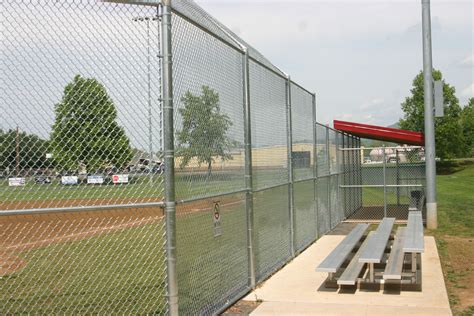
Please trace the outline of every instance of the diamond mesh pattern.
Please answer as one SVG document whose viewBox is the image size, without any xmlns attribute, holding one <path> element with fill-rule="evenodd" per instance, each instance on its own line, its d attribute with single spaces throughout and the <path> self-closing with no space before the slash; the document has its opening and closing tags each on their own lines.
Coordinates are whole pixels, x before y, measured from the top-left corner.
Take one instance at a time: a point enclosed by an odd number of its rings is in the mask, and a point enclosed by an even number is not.
<svg viewBox="0 0 474 316">
<path fill-rule="evenodd" d="M 253 62 L 250 62 L 250 80 L 251 84 L 250 88 L 252 133 L 252 148 L 253 182 L 254 188 L 258 189 L 270 187 L 286 183 L 288 183 L 288 157 L 286 103 L 286 79 L 275 75 L 274 73 Z"/>
<path fill-rule="evenodd" d="M 243 98 L 242 57 L 241 53 L 225 44 L 178 16 L 173 14 L 173 71 L 176 142 L 176 174 L 177 180 L 176 193 L 179 199 L 186 199 L 210 196 L 222 193 L 237 191 L 244 189 L 244 159 Z"/>
<path fill-rule="evenodd" d="M 247 260 L 245 195 L 239 194 L 186 203 L 178 206 L 177 213 L 178 280 L 180 288 L 179 295 L 180 313 L 184 315 L 211 315 L 227 304 L 229 299 L 237 296 L 248 289 L 247 284 L 248 265 Z M 213 216 L 215 203 L 219 203 L 221 228 L 221 235 L 215 236 Z"/>
<path fill-rule="evenodd" d="M 162 210 L 159 208 L 131 209 L 124 210 L 89 212 L 57 213 L 30 215 L 0 216 L 0 311 L 1 315 L 22 314 L 166 314 L 166 273 L 164 243 L 165 230 Z"/>
<path fill-rule="evenodd" d="M 290 257 L 290 237 L 288 189 L 288 185 L 283 185 L 275 188 L 269 189 L 254 193 L 254 209 L 255 231 L 256 235 L 255 242 L 255 255 L 257 280 L 263 280 L 287 262 Z"/>
<path fill-rule="evenodd" d="M 2 110 L 0 129 L 0 314 L 167 314 L 166 289 L 165 231 L 162 208 L 156 206 L 163 198 L 162 134 L 160 93 L 159 26 L 157 8 L 105 3 L 92 0 L 45 1 L 7 0 L 1 2 L 0 16 L 2 32 L 0 99 Z M 95 212 L 70 212 L 72 207 L 79 208 L 84 206 L 95 207 Z M 56 207 L 68 210 L 63 212 L 52 212 Z M 40 209 L 41 213 L 33 213 L 30 209 Z M 107 206 L 109 211 L 97 210 Z"/>
<path fill-rule="evenodd" d="M 159 79 L 158 21 L 134 21 L 134 18 L 156 16 L 156 8 L 104 3 L 91 0 L 58 2 L 21 0 L 2 2 L 1 18 L 2 24 L 1 102 L 4 107 L 0 131 L 0 168 L 2 175 L 0 195 L 0 209 L 50 208 L 76 206 L 143 203 L 161 201 L 163 188 L 161 174 L 161 120 Z M 115 174 L 128 177 L 128 183 L 113 183 Z"/>
</svg>

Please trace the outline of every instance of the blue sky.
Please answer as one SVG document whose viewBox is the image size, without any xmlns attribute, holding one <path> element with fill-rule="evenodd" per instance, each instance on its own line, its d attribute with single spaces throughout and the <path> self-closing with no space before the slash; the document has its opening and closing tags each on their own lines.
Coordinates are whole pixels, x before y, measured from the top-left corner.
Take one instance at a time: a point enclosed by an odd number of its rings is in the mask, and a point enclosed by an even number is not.
<svg viewBox="0 0 474 316">
<path fill-rule="evenodd" d="M 421 19 L 421 1 L 359 1 L 355 0 L 337 1 L 300 0 L 292 1 L 262 0 L 197 0 L 198 4 L 252 45 L 295 80 L 311 91 L 316 91 L 318 98 L 318 122 L 329 123 L 335 118 L 375 124 L 388 125 L 397 121 L 403 115 L 399 105 L 410 92 L 411 82 L 422 66 Z M 469 0 L 458 1 L 432 0 L 431 5 L 433 49 L 433 66 L 441 70 L 447 82 L 455 87 L 461 104 L 466 104 L 469 97 L 474 97 L 474 2 Z"/>
</svg>

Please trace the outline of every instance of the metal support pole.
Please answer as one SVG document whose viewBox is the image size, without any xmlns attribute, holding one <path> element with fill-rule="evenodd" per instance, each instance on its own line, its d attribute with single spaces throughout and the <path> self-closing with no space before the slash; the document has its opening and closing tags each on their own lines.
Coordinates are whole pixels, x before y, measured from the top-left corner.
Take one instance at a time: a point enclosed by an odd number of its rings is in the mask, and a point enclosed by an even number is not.
<svg viewBox="0 0 474 316">
<path fill-rule="evenodd" d="M 313 162 L 313 189 L 314 205 L 316 218 L 315 225 L 315 233 L 316 233 L 315 237 L 318 238 L 319 236 L 319 209 L 317 201 L 317 175 L 318 177 L 317 170 L 317 128 L 316 121 L 317 123 L 316 108 L 316 95 L 312 93 L 312 111 L 313 117 L 312 115 L 313 121 Z"/>
<path fill-rule="evenodd" d="M 385 146 L 384 144 L 383 151 L 383 183 L 384 207 L 384 217 L 387 217 L 387 196 L 386 177 L 386 155 Z"/>
<path fill-rule="evenodd" d="M 398 149 L 395 149 L 396 153 L 396 178 L 397 190 L 397 206 L 400 206 L 400 188 L 397 186 L 400 185 L 400 177 L 399 160 L 400 158 Z"/>
<path fill-rule="evenodd" d="M 330 186 L 331 174 L 330 152 L 329 137 L 329 129 L 326 125 L 326 139 L 327 157 L 327 161 L 328 175 L 329 175 L 326 180 L 327 182 L 327 194 L 329 222 L 329 230 L 333 229 L 332 228 L 332 223 L 331 206 L 332 208 L 331 199 L 331 190 Z"/>
<path fill-rule="evenodd" d="M 149 171 L 149 180 L 151 186 L 153 183 L 153 166 L 154 162 L 153 147 L 152 140 L 153 142 L 152 131 L 152 113 L 151 90 L 151 66 L 150 43 L 150 19 L 146 18 L 147 34 L 147 74 L 148 96 L 148 113 L 149 127 L 148 125 L 149 131 L 149 165 L 148 163 Z"/>
<path fill-rule="evenodd" d="M 335 143 L 336 149 L 336 193 L 337 195 L 336 200 L 336 204 L 337 210 L 336 208 L 337 219 L 338 224 L 342 219 L 340 215 L 340 189 L 339 185 L 340 185 L 339 181 L 340 173 L 340 167 L 339 162 L 340 164 L 339 153 L 339 133 L 336 133 L 336 145 Z"/>
<path fill-rule="evenodd" d="M 294 180 L 293 169 L 292 141 L 292 121 L 291 98 L 291 80 L 288 75 L 286 83 L 287 113 L 287 132 L 288 170 L 288 179 L 289 183 L 288 187 L 289 203 L 289 212 L 290 234 L 290 252 L 292 257 L 294 257 L 296 252 L 295 227 L 294 200 L 294 188 L 293 184 Z"/>
<path fill-rule="evenodd" d="M 250 82 L 249 79 L 249 57 L 247 49 L 245 48 L 242 63 L 243 61 L 243 70 L 244 112 L 244 127 L 245 149 L 245 174 L 246 196 L 246 209 L 247 231 L 248 277 L 248 284 L 251 289 L 254 289 L 256 285 L 256 272 L 254 242 L 254 225 L 253 202 L 253 189 L 252 166 L 252 153 L 251 130 Z"/>
<path fill-rule="evenodd" d="M 425 145 L 426 191 L 427 225 L 428 229 L 437 229 L 437 213 L 436 186 L 435 135 L 433 105 L 433 89 L 431 39 L 431 28 L 430 5 L 430 0 L 422 0 L 422 11 L 423 67 L 424 91 L 424 125 Z"/>
<path fill-rule="evenodd" d="M 172 67 L 172 62 L 171 21 L 172 17 L 171 12 L 171 0 L 162 0 L 161 34 L 162 56 L 162 74 L 164 129 L 164 150 L 165 172 L 165 204 L 166 226 L 166 245 L 168 282 L 167 287 L 168 306 L 170 315 L 178 315 L 178 287 L 177 274 L 176 251 L 176 213 L 174 165 L 174 131 Z"/>
</svg>

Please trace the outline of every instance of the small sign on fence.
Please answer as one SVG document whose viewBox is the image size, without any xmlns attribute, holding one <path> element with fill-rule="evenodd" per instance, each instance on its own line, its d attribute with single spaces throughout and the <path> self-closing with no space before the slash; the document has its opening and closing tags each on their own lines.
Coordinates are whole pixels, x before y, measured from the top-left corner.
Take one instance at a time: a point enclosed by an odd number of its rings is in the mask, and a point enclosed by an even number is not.
<svg viewBox="0 0 474 316">
<path fill-rule="evenodd" d="M 78 177 L 76 176 L 62 176 L 61 179 L 61 183 L 64 185 L 74 185 L 78 183 Z"/>
<path fill-rule="evenodd" d="M 114 175 L 112 176 L 112 180 L 114 184 L 128 183 L 128 174 L 120 174 L 118 175 Z"/>
<path fill-rule="evenodd" d="M 20 186 L 25 186 L 26 183 L 25 178 L 9 178 L 8 180 L 9 186 L 15 187 Z"/>
<path fill-rule="evenodd" d="M 104 179 L 103 176 L 99 175 L 92 175 L 87 177 L 87 183 L 90 184 L 102 184 L 104 183 Z"/>
<path fill-rule="evenodd" d="M 213 215 L 214 233 L 214 237 L 217 237 L 222 235 L 221 217 L 220 210 L 220 201 L 214 201 Z"/>
</svg>

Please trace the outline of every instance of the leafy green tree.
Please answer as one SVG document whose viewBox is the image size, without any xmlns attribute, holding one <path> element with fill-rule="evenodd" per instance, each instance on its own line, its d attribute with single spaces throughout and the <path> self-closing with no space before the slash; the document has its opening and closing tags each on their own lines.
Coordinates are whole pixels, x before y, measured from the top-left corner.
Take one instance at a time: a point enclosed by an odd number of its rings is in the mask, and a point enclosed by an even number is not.
<svg viewBox="0 0 474 316">
<path fill-rule="evenodd" d="M 470 98 L 467 105 L 463 109 L 461 115 L 461 124 L 463 129 L 463 133 L 466 144 L 466 154 L 471 157 L 474 156 L 474 98 Z"/>
<path fill-rule="evenodd" d="M 462 127 L 460 123 L 461 108 L 458 99 L 455 95 L 455 88 L 449 85 L 443 80 L 444 110 L 444 117 L 439 118 L 435 118 L 435 133 L 436 155 L 442 159 L 446 159 L 463 156 L 466 149 Z M 399 120 L 400 128 L 415 131 L 424 132 L 424 101 L 423 74 L 421 71 L 413 80 L 411 92 L 411 96 L 407 97 L 401 106 L 405 114 L 403 119 Z M 433 76 L 434 80 L 442 80 L 442 76 L 441 72 L 437 70 L 433 70 Z"/>
<path fill-rule="evenodd" d="M 18 166 L 20 170 L 31 168 L 35 169 L 48 167 L 48 162 L 46 158 L 46 154 L 48 151 L 49 145 L 47 140 L 42 139 L 36 135 L 23 132 L 18 132 L 18 139 L 17 136 L 17 131 L 12 129 L 6 131 L 0 130 L 0 170 L 9 170 L 9 175 L 14 175 L 17 165 L 17 138 L 18 140 Z"/>
<path fill-rule="evenodd" d="M 179 145 L 178 155 L 182 157 L 180 168 L 183 168 L 188 165 L 191 159 L 195 157 L 200 165 L 206 162 L 208 169 L 208 176 L 210 176 L 212 168 L 212 162 L 219 157 L 223 160 L 229 160 L 233 158 L 229 153 L 230 149 L 236 144 L 226 134 L 232 123 L 229 117 L 225 114 L 221 113 L 220 106 L 219 95 L 212 89 L 207 86 L 202 86 L 202 93 L 200 96 L 194 95 L 188 90 L 181 100 L 185 106 L 178 110 L 182 117 L 182 130 L 177 132 L 177 138 Z"/>
<path fill-rule="evenodd" d="M 77 170 L 79 163 L 85 164 L 88 171 L 97 171 L 111 165 L 120 168 L 124 168 L 132 158 L 133 153 L 128 139 L 123 128 L 116 122 L 117 112 L 113 102 L 103 85 L 97 80 L 93 78 L 85 78 L 77 74 L 72 81 L 66 85 L 61 102 L 55 105 L 55 122 L 52 129 L 51 141 L 53 156 L 58 167 L 63 170 Z"/>
</svg>

